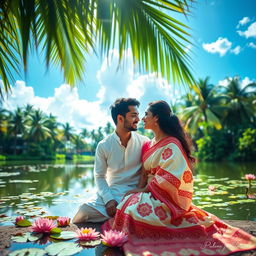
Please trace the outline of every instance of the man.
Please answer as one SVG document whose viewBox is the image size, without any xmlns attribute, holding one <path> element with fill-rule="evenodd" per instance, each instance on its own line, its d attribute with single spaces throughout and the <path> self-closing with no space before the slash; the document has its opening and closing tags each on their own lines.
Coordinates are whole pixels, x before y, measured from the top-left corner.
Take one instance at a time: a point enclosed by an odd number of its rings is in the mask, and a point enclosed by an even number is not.
<svg viewBox="0 0 256 256">
<path fill-rule="evenodd" d="M 139 181 L 141 162 L 141 148 L 144 142 L 150 139 L 146 137 L 133 132 L 137 130 L 137 125 L 140 119 L 137 107 L 141 104 L 136 99 L 130 98 L 121 98 L 116 100 L 114 104 L 110 107 L 113 120 L 116 126 L 114 133 L 98 143 L 95 156 L 94 177 L 97 189 L 97 194 L 86 203 L 82 205 L 73 219 L 73 223 L 90 222 L 99 222 L 104 221 L 115 215 L 116 211 L 116 207 L 122 199 L 126 192 L 136 187 Z"/>
</svg>

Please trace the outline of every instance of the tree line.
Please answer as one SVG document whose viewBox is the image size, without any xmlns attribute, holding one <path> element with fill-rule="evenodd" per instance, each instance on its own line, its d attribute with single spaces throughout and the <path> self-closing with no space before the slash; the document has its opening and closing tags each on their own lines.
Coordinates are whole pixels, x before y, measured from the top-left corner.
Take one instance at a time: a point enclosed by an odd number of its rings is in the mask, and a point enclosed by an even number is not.
<svg viewBox="0 0 256 256">
<path fill-rule="evenodd" d="M 244 86 L 239 77 L 228 78 L 225 85 L 212 85 L 208 76 L 204 79 L 200 79 L 190 92 L 180 97 L 172 106 L 173 110 L 184 124 L 186 130 L 192 138 L 197 156 L 200 160 L 213 161 L 226 159 L 233 160 L 255 160 L 256 154 L 256 83 L 250 83 Z M 85 128 L 79 133 L 75 132 L 74 128 L 68 123 L 63 124 L 58 122 L 56 118 L 53 114 L 48 115 L 28 104 L 22 108 L 18 107 L 15 111 L 11 112 L 1 108 L 0 111 L 0 154 L 5 155 L 10 155 L 33 156 L 48 159 L 54 159 L 58 153 L 67 155 L 94 152 L 99 141 L 113 132 L 114 128 L 109 122 L 103 127 L 89 131 Z M 152 137 L 151 133 L 144 130 L 142 123 L 139 123 L 138 132 L 147 136 Z"/>
<path fill-rule="evenodd" d="M 9 111 L 0 107 L 0 154 L 7 155 L 9 159 L 15 159 L 19 158 L 18 155 L 25 158 L 28 157 L 44 159 L 54 159 L 58 155 L 64 154 L 69 155 L 85 153 L 89 154 L 93 154 L 99 141 L 103 139 L 106 136 L 112 133 L 114 129 L 112 125 L 108 122 L 105 127 L 99 127 L 89 132 L 86 128 L 83 128 L 80 133 L 77 133 L 74 128 L 68 123 L 62 123 L 58 122 L 56 117 L 51 114 L 47 115 L 39 109 L 35 109 L 32 105 L 28 104 L 23 107 L 18 107 L 13 111 Z"/>
</svg>

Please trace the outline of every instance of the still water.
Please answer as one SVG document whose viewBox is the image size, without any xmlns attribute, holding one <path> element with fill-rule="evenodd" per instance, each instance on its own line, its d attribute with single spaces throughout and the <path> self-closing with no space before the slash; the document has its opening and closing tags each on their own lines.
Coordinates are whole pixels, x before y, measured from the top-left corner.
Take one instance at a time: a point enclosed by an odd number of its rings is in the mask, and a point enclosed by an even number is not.
<svg viewBox="0 0 256 256">
<path fill-rule="evenodd" d="M 0 210 L 0 225 L 9 225 L 17 215 L 24 215 L 30 217 L 34 217 L 48 215 L 73 217 L 79 206 L 89 198 L 95 191 L 95 187 L 93 177 L 93 164 L 68 162 L 63 163 L 33 162 L 2 162 L 0 165 Z M 222 219 L 245 220 L 256 220 L 256 199 L 248 199 L 245 192 L 249 182 L 243 178 L 245 174 L 250 173 L 255 174 L 256 168 L 254 163 L 228 163 L 199 163 L 195 171 L 194 196 L 193 203 L 199 207 L 218 216 Z M 250 192 L 255 192 L 256 182 L 254 181 Z"/>
</svg>

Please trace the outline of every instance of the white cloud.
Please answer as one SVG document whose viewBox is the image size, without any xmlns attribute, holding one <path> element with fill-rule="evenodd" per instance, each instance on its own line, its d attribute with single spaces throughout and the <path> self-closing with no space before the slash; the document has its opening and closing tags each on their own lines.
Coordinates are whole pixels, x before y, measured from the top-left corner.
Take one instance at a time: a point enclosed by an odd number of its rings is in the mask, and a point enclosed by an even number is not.
<svg viewBox="0 0 256 256">
<path fill-rule="evenodd" d="M 231 52 L 235 54 L 236 55 L 237 55 L 241 52 L 241 48 L 242 47 L 238 46 L 233 49 L 231 49 Z"/>
<path fill-rule="evenodd" d="M 140 112 L 143 113 L 148 103 L 154 100 L 165 100 L 169 103 L 173 98 L 173 94 L 178 94 L 174 87 L 168 83 L 164 78 L 158 77 L 155 73 L 145 74 L 138 74 L 135 72 L 135 68 L 132 57 L 131 51 L 126 51 L 125 53 L 126 57 L 125 62 L 126 63 L 124 69 L 117 71 L 119 55 L 117 50 L 113 50 L 112 54 L 112 58 L 106 59 L 103 62 L 101 69 L 97 73 L 97 78 L 101 86 L 101 87 L 97 95 L 102 106 L 107 108 L 114 102 L 116 98 L 123 97 L 134 97 L 138 99 L 141 103 L 140 108 Z"/>
<path fill-rule="evenodd" d="M 237 28 L 246 24 L 249 22 L 250 22 L 250 18 L 248 17 L 242 17 L 244 18 L 240 20 L 237 26 Z"/>
<path fill-rule="evenodd" d="M 97 79 L 101 87 L 97 95 L 102 105 L 106 106 L 110 106 L 116 98 L 122 97 L 126 97 L 126 88 L 132 81 L 134 77 L 134 68 L 132 58 L 131 51 L 125 51 L 125 62 L 124 66 L 123 66 L 118 69 L 119 59 L 119 55 L 118 50 L 113 49 L 110 53 L 110 58 L 105 58 L 100 69 L 97 73 Z"/>
<path fill-rule="evenodd" d="M 152 74 L 141 75 L 132 81 L 132 83 L 128 85 L 127 89 L 126 90 L 128 97 L 135 97 L 141 102 L 141 106 L 140 108 L 142 113 L 147 108 L 148 104 L 149 103 L 156 100 L 164 100 L 168 102 L 173 104 L 176 100 L 180 94 L 177 90 L 173 89 L 175 88 L 169 84 L 167 80 L 161 77 L 159 77 L 154 73 L 150 73 Z"/>
<path fill-rule="evenodd" d="M 92 102 L 82 99 L 80 99 L 76 88 L 71 89 L 69 85 L 65 84 L 60 85 L 60 87 L 56 88 L 53 97 L 44 98 L 44 97 L 35 96 L 33 87 L 26 86 L 25 81 L 17 81 L 12 88 L 12 93 L 3 102 L 3 108 L 7 109 L 12 111 L 18 107 L 22 107 L 28 104 L 33 105 L 35 109 L 39 108 L 44 112 L 48 114 L 52 113 L 55 117 L 56 115 L 58 121 L 62 123 L 69 122 L 71 126 L 75 127 L 78 130 L 82 128 L 86 127 L 90 129 L 95 128 L 101 125 L 105 125 L 106 121 L 109 120 L 108 113 L 103 109 L 101 107 L 98 101 Z"/>
<path fill-rule="evenodd" d="M 247 45 L 251 48 L 252 48 L 256 49 L 256 44 L 255 44 L 252 42 L 251 42 Z"/>
<path fill-rule="evenodd" d="M 256 22 L 255 22 L 251 24 L 246 31 L 242 31 L 238 30 L 237 33 L 241 36 L 243 36 L 247 38 L 252 37 L 256 37 Z"/>
<path fill-rule="evenodd" d="M 231 78 L 233 77 L 229 77 L 227 78 L 223 79 L 225 80 L 221 80 L 218 82 L 218 86 L 219 85 L 226 87 L 229 83 L 229 80 L 233 79 Z"/>
<path fill-rule="evenodd" d="M 245 78 L 241 80 L 241 87 L 243 88 L 247 85 L 253 82 L 254 81 L 249 78 L 250 77 L 245 77 Z M 228 77 L 228 78 L 223 79 L 225 80 L 220 80 L 218 83 L 218 85 L 221 85 L 225 87 L 229 84 L 230 80 L 232 80 L 232 77 Z"/>
<path fill-rule="evenodd" d="M 246 85 L 247 85 L 253 82 L 253 80 L 251 80 L 247 77 L 246 77 L 241 81 L 241 85 L 243 89 Z"/>
<path fill-rule="evenodd" d="M 225 55 L 231 48 L 232 47 L 232 43 L 226 38 L 219 37 L 217 41 L 210 43 L 203 43 L 202 45 L 205 50 L 210 53 L 219 53 L 221 57 Z"/>
</svg>

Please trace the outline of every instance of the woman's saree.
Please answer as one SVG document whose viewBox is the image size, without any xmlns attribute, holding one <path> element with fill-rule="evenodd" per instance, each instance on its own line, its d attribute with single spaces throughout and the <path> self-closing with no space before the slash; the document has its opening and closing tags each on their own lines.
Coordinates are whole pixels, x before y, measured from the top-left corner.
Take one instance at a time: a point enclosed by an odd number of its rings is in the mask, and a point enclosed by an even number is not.
<svg viewBox="0 0 256 256">
<path fill-rule="evenodd" d="M 104 230 L 112 229 L 116 230 L 123 231 L 129 235 L 129 241 L 124 246 L 125 255 L 159 255 L 164 256 L 187 255 L 226 255 L 233 252 L 256 249 L 256 238 L 240 229 L 231 226 L 225 223 L 215 216 L 199 208 L 192 204 L 193 188 L 193 177 L 189 161 L 179 141 L 173 137 L 167 137 L 151 147 L 148 142 L 143 146 L 142 157 L 143 164 L 147 172 L 154 175 L 150 182 L 147 185 L 150 192 L 146 192 L 129 195 L 118 205 L 116 216 L 108 221 L 103 226 Z"/>
</svg>

